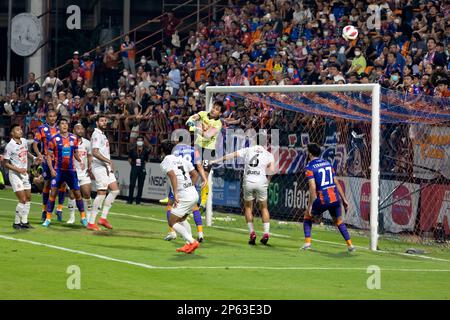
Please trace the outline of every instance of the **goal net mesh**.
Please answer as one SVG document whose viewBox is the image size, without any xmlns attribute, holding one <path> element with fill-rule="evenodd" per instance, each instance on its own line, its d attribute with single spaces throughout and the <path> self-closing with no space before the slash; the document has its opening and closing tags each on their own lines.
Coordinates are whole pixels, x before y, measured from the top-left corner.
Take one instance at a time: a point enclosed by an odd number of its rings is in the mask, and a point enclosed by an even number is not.
<svg viewBox="0 0 450 320">
<path fill-rule="evenodd" d="M 228 110 L 223 114 L 225 126 L 217 149 L 219 155 L 233 152 L 252 143 L 248 131 L 266 129 L 269 135 L 278 132 L 278 145 L 270 145 L 275 156 L 278 172 L 272 179 L 268 191 L 268 200 L 272 231 L 293 227 L 299 230 L 298 223 L 302 221 L 309 197 L 308 186 L 305 176 L 305 167 L 308 161 L 306 147 L 311 142 L 319 144 L 323 149 L 322 157 L 331 163 L 350 204 L 348 212 L 344 213 L 344 220 L 356 235 L 367 236 L 370 228 L 369 224 L 371 193 L 370 189 L 371 151 L 371 121 L 372 99 L 370 92 L 274 93 L 236 93 L 213 94 L 213 99 L 223 100 Z M 378 217 L 380 240 L 385 239 L 386 249 L 393 248 L 396 242 L 425 244 L 436 243 L 449 238 L 450 226 L 450 99 L 406 95 L 381 88 L 380 107 L 380 145 L 379 212 Z M 227 162 L 214 169 L 213 178 L 213 226 L 245 229 L 242 189 L 243 162 L 236 160 Z M 326 212 L 321 222 L 321 229 L 333 229 L 330 216 Z M 254 209 L 255 220 L 260 220 L 259 208 L 255 204 Z"/>
</svg>

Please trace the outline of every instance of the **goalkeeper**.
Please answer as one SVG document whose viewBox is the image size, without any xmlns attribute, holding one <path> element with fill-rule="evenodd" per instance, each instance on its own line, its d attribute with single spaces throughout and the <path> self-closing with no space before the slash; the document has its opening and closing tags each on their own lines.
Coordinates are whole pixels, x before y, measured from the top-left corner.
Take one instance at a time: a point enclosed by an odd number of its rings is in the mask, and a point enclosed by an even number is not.
<svg viewBox="0 0 450 320">
<path fill-rule="evenodd" d="M 217 138 L 222 128 L 222 124 L 220 117 L 224 108 L 223 102 L 216 100 L 209 112 L 203 111 L 200 112 L 191 116 L 186 123 L 190 130 L 195 132 L 195 136 L 196 138 L 194 143 L 196 162 L 201 161 L 206 177 L 208 177 L 211 170 L 211 166 L 210 162 L 216 158 L 215 150 Z M 208 197 L 209 189 L 208 184 L 205 184 L 201 191 L 200 211 L 205 212 L 206 202 Z"/>
</svg>

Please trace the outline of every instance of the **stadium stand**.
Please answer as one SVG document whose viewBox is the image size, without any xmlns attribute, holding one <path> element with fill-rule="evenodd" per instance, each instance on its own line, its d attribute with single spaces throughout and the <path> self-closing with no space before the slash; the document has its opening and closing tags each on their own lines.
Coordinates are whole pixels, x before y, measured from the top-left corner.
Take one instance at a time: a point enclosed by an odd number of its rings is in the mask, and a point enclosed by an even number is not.
<svg viewBox="0 0 450 320">
<path fill-rule="evenodd" d="M 190 30 L 188 39 L 181 41 L 164 41 L 163 46 L 153 47 L 149 56 L 136 57 L 136 49 L 132 41 L 121 43 L 120 47 L 99 48 L 90 54 L 81 54 L 76 50 L 69 61 L 70 71 L 59 79 L 53 71 L 39 84 L 32 73 L 21 90 L 0 97 L 0 111 L 4 124 L 18 122 L 24 123 L 27 133 L 39 126 L 47 110 L 54 107 L 60 116 L 70 116 L 72 125 L 81 121 L 91 135 L 95 125 L 94 116 L 101 112 L 107 114 L 110 120 L 108 136 L 112 142 L 112 152 L 117 156 L 124 156 L 139 134 L 143 134 L 152 157 L 159 158 L 158 144 L 175 129 L 183 128 L 190 115 L 205 109 L 205 86 L 230 85 L 258 85 L 380 83 L 384 89 L 401 97 L 411 95 L 427 95 L 445 99 L 450 97 L 448 72 L 450 57 L 450 24 L 445 18 L 450 8 L 443 1 L 268 1 L 230 1 L 221 18 L 208 24 L 200 23 L 195 30 Z M 259 108 L 239 105 L 230 97 L 224 97 L 227 108 L 223 118 L 224 127 L 282 127 L 295 126 L 295 122 L 286 122 L 282 115 Z M 360 36 L 350 43 L 341 37 L 342 28 L 349 24 L 356 26 Z M 177 17 L 167 15 L 162 20 L 166 33 L 176 34 Z M 371 29 L 367 21 L 380 9 L 381 27 Z M 136 68 L 129 68 L 133 61 Z"/>
</svg>

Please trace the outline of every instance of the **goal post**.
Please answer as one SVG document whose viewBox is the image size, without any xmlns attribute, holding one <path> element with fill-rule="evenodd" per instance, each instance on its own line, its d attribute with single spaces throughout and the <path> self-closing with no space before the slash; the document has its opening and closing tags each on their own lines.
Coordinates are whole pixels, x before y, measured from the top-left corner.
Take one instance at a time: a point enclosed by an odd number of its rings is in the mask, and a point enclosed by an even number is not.
<svg viewBox="0 0 450 320">
<path fill-rule="evenodd" d="M 370 250 L 377 251 L 378 232 L 379 194 L 379 180 L 380 170 L 379 166 L 380 158 L 380 84 L 348 84 L 346 85 L 300 85 L 272 86 L 210 86 L 206 87 L 206 110 L 209 111 L 213 103 L 215 94 L 246 94 L 297 93 L 344 92 L 363 92 L 370 93 L 372 98 L 371 109 L 371 143 L 370 168 Z M 208 179 L 210 186 L 206 210 L 206 222 L 207 226 L 212 226 L 213 208 L 213 178 L 213 170 L 212 169 Z"/>
</svg>

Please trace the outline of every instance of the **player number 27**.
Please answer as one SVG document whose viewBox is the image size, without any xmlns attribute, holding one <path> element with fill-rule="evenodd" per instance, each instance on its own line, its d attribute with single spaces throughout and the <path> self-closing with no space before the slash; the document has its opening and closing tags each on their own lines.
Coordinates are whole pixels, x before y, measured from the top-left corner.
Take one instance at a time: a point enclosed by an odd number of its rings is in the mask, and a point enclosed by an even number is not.
<svg viewBox="0 0 450 320">
<path fill-rule="evenodd" d="M 321 168 L 320 167 L 319 172 L 321 175 L 321 186 L 326 186 L 332 184 L 333 180 L 333 176 L 332 169 L 331 167 L 327 167 L 325 168 Z M 328 176 L 327 174 L 328 172 Z M 328 178 L 330 179 L 327 179 Z"/>
</svg>

